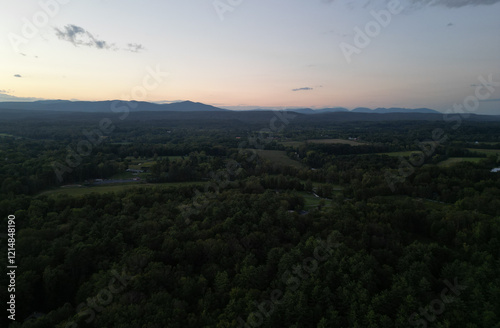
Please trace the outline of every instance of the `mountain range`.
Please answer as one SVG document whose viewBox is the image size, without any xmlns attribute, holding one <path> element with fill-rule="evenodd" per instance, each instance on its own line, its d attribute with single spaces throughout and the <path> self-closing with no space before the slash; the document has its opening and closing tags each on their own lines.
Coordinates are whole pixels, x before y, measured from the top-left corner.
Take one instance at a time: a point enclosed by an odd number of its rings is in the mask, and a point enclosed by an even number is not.
<svg viewBox="0 0 500 328">
<path fill-rule="evenodd" d="M 331 113 L 342 112 L 365 113 L 376 113 L 380 114 L 397 113 L 413 113 L 436 114 L 442 114 L 435 110 L 430 109 L 426 108 L 410 109 L 404 108 L 379 108 L 373 109 L 361 107 L 351 110 L 341 107 L 336 107 L 334 108 L 312 109 L 311 108 L 293 109 L 287 109 L 290 111 L 305 114 L 318 114 Z"/>
<path fill-rule="evenodd" d="M 0 102 L 0 109 L 7 109 L 32 110 L 75 112 L 90 112 L 94 113 L 101 112 L 110 112 L 113 108 L 117 108 L 123 106 L 127 106 L 130 112 L 169 111 L 181 111 L 185 112 L 192 111 L 227 111 L 224 109 L 196 102 L 187 101 L 168 104 L 159 104 L 147 102 L 129 101 L 98 101 L 94 102 L 88 101 L 47 100 L 42 101 L 28 102 Z"/>
<path fill-rule="evenodd" d="M 95 101 L 97 102 L 85 101 L 51 100 L 42 100 L 44 101 L 26 102 L 0 102 L 0 109 L 21 110 L 29 110 L 34 111 L 38 110 L 49 111 L 80 112 L 87 112 L 91 113 L 108 112 L 115 108 L 122 106 L 127 106 L 130 112 L 159 112 L 163 111 L 168 112 L 174 111 L 185 112 L 208 112 L 230 111 L 230 110 L 217 107 L 197 102 L 187 101 L 165 104 L 159 104 L 148 102 L 124 101 Z M 286 109 L 288 111 L 304 114 L 319 114 L 343 112 L 388 114 L 389 113 L 411 113 L 442 114 L 438 111 L 426 108 L 411 109 L 403 108 L 380 108 L 372 109 L 360 107 L 351 110 L 341 107 L 314 109 L 308 108 Z M 270 109 L 255 109 L 250 111 L 265 111 Z"/>
</svg>

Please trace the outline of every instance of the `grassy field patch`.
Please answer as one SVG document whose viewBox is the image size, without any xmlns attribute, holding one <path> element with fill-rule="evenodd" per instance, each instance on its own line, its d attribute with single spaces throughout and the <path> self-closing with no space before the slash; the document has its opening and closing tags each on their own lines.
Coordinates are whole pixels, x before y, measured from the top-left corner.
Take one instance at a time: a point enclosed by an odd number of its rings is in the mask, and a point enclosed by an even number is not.
<svg viewBox="0 0 500 328">
<path fill-rule="evenodd" d="M 498 149 L 481 149 L 467 148 L 467 150 L 481 154 L 488 155 L 486 156 L 493 155 L 500 155 L 500 150 Z"/>
<path fill-rule="evenodd" d="M 280 142 L 283 146 L 288 147 L 297 148 L 303 145 L 305 145 L 305 142 L 303 141 L 286 141 L 284 142 Z"/>
<path fill-rule="evenodd" d="M 125 183 L 109 185 L 89 186 L 91 187 L 83 186 L 73 186 L 63 187 L 56 189 L 43 192 L 39 195 L 47 195 L 51 196 L 63 194 L 76 197 L 94 193 L 102 194 L 107 193 L 113 193 L 136 188 L 163 188 L 185 186 L 195 186 L 197 185 L 202 186 L 207 182 L 184 182 L 162 183 L 154 184 L 144 183 L 133 182 L 129 183 Z"/>
<path fill-rule="evenodd" d="M 315 207 L 319 206 L 319 205 L 321 198 L 314 196 L 312 193 L 303 191 L 305 192 L 303 192 L 298 193 L 304 198 L 304 206 L 306 210 L 310 209 L 311 207 Z"/>
<path fill-rule="evenodd" d="M 410 157 L 413 153 L 418 154 L 422 154 L 422 152 L 420 151 L 402 151 L 400 152 L 391 152 L 381 153 L 377 153 L 377 155 L 387 155 L 393 157 Z"/>
<path fill-rule="evenodd" d="M 290 166 L 298 168 L 305 168 L 305 165 L 288 157 L 285 151 L 269 150 L 257 150 L 257 153 L 261 158 L 266 159 L 272 162 L 278 163 L 278 164 Z"/>
<path fill-rule="evenodd" d="M 367 145 L 364 143 L 352 140 L 338 139 L 311 139 L 306 141 L 309 143 L 324 144 L 345 144 L 353 146 Z"/>
<path fill-rule="evenodd" d="M 448 158 L 448 159 L 439 163 L 438 162 L 438 166 L 443 167 L 449 167 L 458 163 L 463 162 L 468 162 L 477 163 L 485 158 L 464 157 L 451 157 L 453 158 Z"/>
</svg>

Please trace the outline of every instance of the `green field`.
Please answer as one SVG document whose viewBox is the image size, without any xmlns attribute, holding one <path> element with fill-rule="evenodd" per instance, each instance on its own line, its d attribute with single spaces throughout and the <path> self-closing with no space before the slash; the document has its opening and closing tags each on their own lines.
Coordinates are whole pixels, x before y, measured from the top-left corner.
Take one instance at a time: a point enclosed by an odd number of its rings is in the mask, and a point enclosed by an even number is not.
<svg viewBox="0 0 500 328">
<path fill-rule="evenodd" d="M 150 184 L 146 183 L 130 182 L 132 183 L 126 183 L 105 185 L 93 186 L 89 187 L 83 186 L 74 186 L 62 187 L 57 189 L 46 191 L 39 195 L 48 195 L 52 196 L 65 194 L 71 196 L 82 196 L 93 193 L 103 194 L 106 193 L 113 193 L 132 189 L 141 188 L 148 188 L 152 189 L 157 188 L 163 188 L 183 186 L 202 186 L 207 182 L 189 182 L 167 183 Z"/>
<path fill-rule="evenodd" d="M 402 151 L 400 152 L 391 152 L 381 153 L 377 153 L 377 155 L 386 155 L 394 157 L 408 157 L 412 155 L 414 153 L 420 154 L 423 152 L 419 151 Z"/>
<path fill-rule="evenodd" d="M 148 168 L 152 166 L 157 162 L 152 159 L 144 159 L 126 158 L 130 160 L 128 167 L 130 169 L 139 170 L 143 167 L 148 167 Z"/>
<path fill-rule="evenodd" d="M 267 150 L 257 150 L 257 154 L 262 158 L 278 164 L 290 166 L 297 168 L 305 168 L 306 166 L 299 162 L 292 159 L 287 156 L 285 151 Z"/>
<path fill-rule="evenodd" d="M 311 139 L 306 141 L 309 143 L 324 144 L 345 144 L 353 146 L 367 145 L 364 143 L 352 140 L 338 139 Z"/>
<path fill-rule="evenodd" d="M 461 162 L 468 162 L 477 163 L 485 158 L 464 157 L 453 157 L 439 163 L 438 162 L 438 166 L 443 167 L 449 167 Z"/>
<path fill-rule="evenodd" d="M 305 144 L 305 142 L 301 141 L 286 141 L 284 142 L 280 142 L 283 146 L 288 147 L 297 148 Z"/>
<path fill-rule="evenodd" d="M 486 156 L 493 155 L 500 155 L 500 150 L 496 149 L 481 149 L 467 148 L 467 150 L 481 154 L 488 155 Z"/>
<path fill-rule="evenodd" d="M 298 193 L 304 198 L 304 206 L 306 210 L 310 209 L 311 207 L 315 207 L 319 206 L 320 200 L 323 198 L 315 197 L 312 193 L 308 192 L 304 192 L 306 191 Z"/>
<path fill-rule="evenodd" d="M 299 147 L 306 144 L 306 143 L 321 144 L 345 144 L 349 145 L 354 146 L 366 145 L 367 143 L 360 142 L 352 140 L 340 139 L 310 139 L 306 141 L 289 141 L 281 142 L 279 143 L 283 145 L 286 147 L 298 148 Z"/>
</svg>

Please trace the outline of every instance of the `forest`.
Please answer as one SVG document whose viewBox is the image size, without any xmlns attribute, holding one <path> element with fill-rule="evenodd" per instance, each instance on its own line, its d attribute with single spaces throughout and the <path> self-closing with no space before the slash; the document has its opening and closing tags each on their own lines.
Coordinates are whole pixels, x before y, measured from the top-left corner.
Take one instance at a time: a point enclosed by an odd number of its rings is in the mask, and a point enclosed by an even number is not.
<svg viewBox="0 0 500 328">
<path fill-rule="evenodd" d="M 500 121 L 458 119 L 451 121 L 425 115 L 383 120 L 384 116 L 343 119 L 343 114 L 305 115 L 265 112 L 250 114 L 218 113 L 209 114 L 139 113 L 121 121 L 106 114 L 70 114 L 59 116 L 7 116 L 0 119 L 0 204 L 2 249 L 6 249 L 8 217 L 16 216 L 16 321 L 9 320 L 5 310 L 0 326 L 16 328 L 136 327 L 148 328 L 177 327 L 320 327 L 431 327 L 500 328 L 500 173 L 493 170 L 500 167 Z M 0 274 L 0 299 L 8 300 L 9 277 Z M 7 251 L 0 252 L 0 263 L 7 263 Z"/>
</svg>

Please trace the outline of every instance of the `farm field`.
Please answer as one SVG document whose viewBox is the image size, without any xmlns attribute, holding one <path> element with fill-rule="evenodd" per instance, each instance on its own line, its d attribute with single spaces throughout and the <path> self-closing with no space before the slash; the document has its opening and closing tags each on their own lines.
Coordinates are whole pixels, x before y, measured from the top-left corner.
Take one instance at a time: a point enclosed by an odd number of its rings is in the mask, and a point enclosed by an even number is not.
<svg viewBox="0 0 500 328">
<path fill-rule="evenodd" d="M 298 148 L 299 147 L 302 145 L 306 144 L 305 143 L 304 141 L 286 141 L 282 142 L 278 142 L 281 144 L 286 147 Z"/>
<path fill-rule="evenodd" d="M 476 163 L 484 159 L 485 158 L 466 157 L 453 157 L 439 163 L 438 162 L 438 166 L 443 167 L 449 167 L 458 163 L 463 162 L 469 162 Z"/>
<path fill-rule="evenodd" d="M 366 145 L 367 143 L 360 142 L 352 140 L 338 139 L 311 139 L 306 141 L 309 143 L 324 144 L 345 144 L 349 145 L 354 146 Z"/>
<path fill-rule="evenodd" d="M 500 149 L 481 149 L 467 148 L 467 150 L 478 153 L 488 155 L 486 156 L 493 155 L 500 155 Z"/>
<path fill-rule="evenodd" d="M 345 144 L 349 145 L 354 146 L 366 145 L 367 143 L 360 142 L 352 140 L 340 139 L 308 139 L 310 140 L 302 141 L 287 141 L 281 142 L 279 143 L 285 146 L 285 147 L 289 147 L 296 148 L 306 144 L 306 143 L 325 144 Z"/>
<path fill-rule="evenodd" d="M 314 196 L 313 194 L 309 192 L 303 191 L 304 192 L 300 192 L 299 194 L 304 197 L 304 203 L 305 209 L 311 209 L 311 207 L 316 207 L 319 205 L 321 198 Z"/>
<path fill-rule="evenodd" d="M 297 161 L 291 159 L 287 156 L 285 151 L 269 150 L 257 150 L 257 153 L 261 158 L 269 160 L 269 161 L 279 163 L 277 164 L 287 165 L 298 168 L 303 168 L 306 166 L 301 163 Z"/>
<path fill-rule="evenodd" d="M 420 151 L 402 151 L 400 152 L 393 152 L 377 153 L 377 155 L 386 155 L 394 157 L 408 157 L 412 155 L 414 153 L 423 153 Z"/>
<path fill-rule="evenodd" d="M 132 182 L 130 183 L 125 183 L 110 185 L 104 185 L 88 187 L 84 186 L 74 186 L 62 187 L 58 189 L 51 190 L 43 192 L 38 196 L 47 195 L 53 196 L 64 194 L 70 196 L 81 196 L 93 193 L 103 194 L 106 193 L 114 193 L 124 191 L 129 191 L 133 189 L 144 188 L 148 188 L 152 189 L 157 188 L 163 188 L 183 186 L 191 186 L 202 185 L 207 182 L 182 182 L 164 183 L 152 184 L 136 182 Z"/>
</svg>

